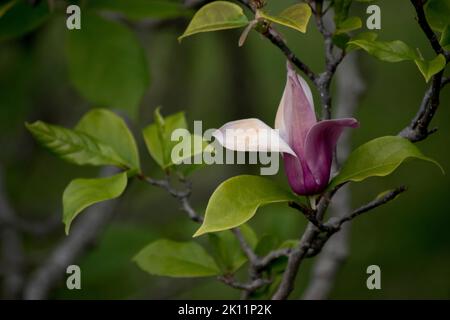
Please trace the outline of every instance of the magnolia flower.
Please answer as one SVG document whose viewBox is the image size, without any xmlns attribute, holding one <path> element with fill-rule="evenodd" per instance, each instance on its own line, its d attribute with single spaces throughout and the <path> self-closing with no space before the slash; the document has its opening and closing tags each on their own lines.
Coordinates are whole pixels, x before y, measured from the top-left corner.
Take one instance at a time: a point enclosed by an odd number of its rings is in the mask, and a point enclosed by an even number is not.
<svg viewBox="0 0 450 320">
<path fill-rule="evenodd" d="M 271 128 L 258 119 L 246 119 L 229 122 L 212 134 L 219 143 L 228 149 L 236 151 L 262 152 L 267 151 L 282 153 L 286 173 L 290 186 L 294 192 L 300 195 L 314 195 L 323 191 L 329 183 L 333 152 L 343 129 L 347 127 L 355 128 L 359 126 L 355 118 L 348 118 L 318 121 L 316 117 L 311 90 L 305 80 L 297 73 L 288 62 L 287 73 L 287 83 L 277 113 L 275 121 L 275 130 Z"/>
</svg>

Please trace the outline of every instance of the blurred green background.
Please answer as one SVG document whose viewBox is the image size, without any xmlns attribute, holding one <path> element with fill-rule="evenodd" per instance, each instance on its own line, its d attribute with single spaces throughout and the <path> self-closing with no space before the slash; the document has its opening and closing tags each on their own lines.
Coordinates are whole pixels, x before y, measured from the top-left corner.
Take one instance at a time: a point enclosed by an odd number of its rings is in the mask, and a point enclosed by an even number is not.
<svg viewBox="0 0 450 320">
<path fill-rule="evenodd" d="M 168 24 L 141 27 L 135 32 L 146 53 L 151 77 L 150 84 L 140 105 L 138 115 L 130 123 L 140 146 L 141 162 L 148 173 L 157 174 L 158 169 L 145 150 L 140 129 L 151 122 L 154 109 L 161 104 L 163 115 L 185 110 L 189 121 L 202 120 L 204 128 L 216 128 L 228 121 L 255 116 L 269 124 L 273 122 L 285 82 L 285 59 L 278 49 L 255 32 L 251 33 L 243 48 L 237 47 L 240 30 L 201 34 L 185 39 L 180 45 L 176 40 L 187 24 L 187 18 Z M 446 299 L 450 298 L 450 232 L 449 176 L 426 163 L 413 161 L 405 164 L 388 178 L 374 178 L 352 186 L 352 206 L 357 207 L 385 190 L 405 184 L 410 190 L 394 201 L 356 220 L 352 228 L 350 257 L 340 272 L 331 297 L 335 299 Z M 7 196 L 20 216 L 35 220 L 61 214 L 61 194 L 68 182 L 75 177 L 94 177 L 98 169 L 71 165 L 54 157 L 38 146 L 24 127 L 24 122 L 39 120 L 72 127 L 92 105 L 79 95 L 69 80 L 64 51 L 65 17 L 63 10 L 56 10 L 50 19 L 26 35 L 0 43 L 0 160 L 5 172 Z M 162 237 L 177 240 L 189 240 L 197 226 L 178 210 L 179 204 L 163 191 L 135 181 L 122 198 L 111 223 L 95 244 L 78 263 L 82 270 L 82 290 L 68 291 L 61 280 L 60 287 L 51 293 L 51 298 L 178 299 L 218 299 L 239 298 L 238 292 L 212 279 L 173 279 L 150 276 L 137 268 L 131 259 L 148 242 Z M 353 146 L 357 146 L 375 137 L 395 134 L 408 123 L 416 112 L 427 85 L 414 64 L 406 62 L 392 64 L 381 62 L 363 53 L 360 62 L 367 89 L 355 116 L 362 124 L 352 135 Z M 381 40 L 401 39 L 430 57 L 429 44 L 416 23 L 414 11 L 408 0 L 375 1 L 382 9 Z M 274 232 L 280 240 L 297 238 L 305 225 L 304 219 L 292 209 L 281 206 L 269 206 L 260 210 L 250 224 L 260 236 Z M 202 213 L 209 197 L 219 183 L 229 177 L 243 173 L 258 173 L 258 166 L 217 165 L 204 168 L 193 175 L 193 204 Z M 449 142 L 450 92 L 448 88 L 443 90 L 441 106 L 432 124 L 440 130 L 418 146 L 424 153 L 440 162 L 449 171 Z M 306 35 L 280 27 L 292 49 L 316 71 L 323 69 L 323 44 L 312 20 Z M 25 237 L 29 271 L 44 260 L 50 249 L 64 237 L 62 223 L 58 232 L 50 237 Z M 369 291 L 366 287 L 366 267 L 372 264 L 380 265 L 382 272 L 382 290 Z M 297 290 L 292 297 L 298 297 L 307 283 L 313 259 L 301 267 Z M 276 12 L 296 1 L 269 0 L 269 10 Z M 353 9 L 355 14 L 366 17 L 364 4 L 357 4 Z M 286 185 L 284 174 L 281 170 L 276 179 Z"/>
</svg>

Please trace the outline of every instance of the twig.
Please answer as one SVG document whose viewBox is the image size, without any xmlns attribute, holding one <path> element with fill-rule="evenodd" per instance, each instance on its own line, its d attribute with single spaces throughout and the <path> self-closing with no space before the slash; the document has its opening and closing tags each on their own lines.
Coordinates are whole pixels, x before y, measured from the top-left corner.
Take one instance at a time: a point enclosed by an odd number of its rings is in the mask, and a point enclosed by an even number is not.
<svg viewBox="0 0 450 320">
<path fill-rule="evenodd" d="M 232 231 L 238 240 L 240 244 L 241 248 L 249 259 L 251 265 L 256 265 L 260 262 L 258 257 L 251 247 L 246 241 L 243 235 L 240 230 L 241 229 L 235 228 Z"/>
<path fill-rule="evenodd" d="M 352 220 L 362 214 L 372 210 L 376 208 L 389 202 L 394 199 L 400 194 L 406 191 L 408 189 L 404 186 L 401 186 L 387 193 L 383 196 L 372 201 L 358 208 L 348 215 L 338 220 L 337 223 L 331 223 L 330 226 L 336 231 L 340 229 L 343 224 L 347 222 Z"/>
<path fill-rule="evenodd" d="M 428 0 L 410 0 L 416 10 L 418 23 L 422 29 L 424 33 L 428 39 L 434 51 L 438 54 L 443 54 L 449 62 L 450 57 L 449 53 L 444 50 L 440 44 L 438 39 L 436 35 L 431 28 L 429 24 L 425 15 L 424 9 L 423 7 Z"/>
<path fill-rule="evenodd" d="M 138 178 L 154 186 L 159 187 L 165 190 L 172 196 L 178 200 L 182 204 L 181 209 L 188 214 L 189 218 L 193 221 L 197 223 L 202 223 L 204 218 L 197 214 L 195 210 L 192 207 L 189 201 L 190 196 L 192 191 L 192 186 L 190 182 L 186 181 L 181 181 L 185 183 L 184 184 L 185 190 L 181 191 L 177 190 L 170 184 L 169 177 L 159 180 L 148 177 L 142 174 L 139 174 Z"/>
<path fill-rule="evenodd" d="M 261 34 L 269 40 L 277 47 L 281 50 L 288 60 L 303 72 L 311 81 L 316 82 L 317 76 L 310 68 L 310 67 L 299 59 L 287 45 L 285 41 L 276 30 L 269 24 L 262 30 L 260 30 Z M 248 8 L 254 13 L 256 13 L 256 9 L 252 2 L 248 0 L 237 0 Z"/>
<path fill-rule="evenodd" d="M 314 225 L 315 227 L 321 231 L 326 231 L 327 227 L 322 224 L 317 218 L 316 215 L 316 211 L 300 203 L 296 202 L 289 202 L 289 206 L 299 211 L 306 217 L 308 221 Z"/>
<path fill-rule="evenodd" d="M 314 7 L 312 2 L 308 2 L 312 9 L 314 9 L 316 25 L 324 40 L 325 56 L 325 71 L 318 76 L 315 82 L 320 95 L 322 106 L 322 119 L 331 119 L 332 99 L 330 89 L 333 78 L 338 66 L 343 60 L 345 56 L 345 52 L 337 47 L 337 53 L 335 53 L 336 46 L 333 44 L 332 33 L 326 28 L 326 24 L 331 24 L 332 17 L 329 13 L 327 16 L 323 10 L 323 0 L 314 1 Z"/>
<path fill-rule="evenodd" d="M 274 261 L 282 257 L 288 257 L 292 250 L 293 249 L 287 248 L 283 249 L 280 249 L 269 252 L 266 256 L 259 259 L 259 268 L 262 269 L 266 268 L 268 266 Z"/>
<path fill-rule="evenodd" d="M 273 250 L 263 257 L 259 257 L 248 243 L 239 228 L 235 228 L 231 230 L 238 240 L 242 250 L 249 260 L 249 268 L 250 282 L 244 284 L 236 282 L 229 277 L 221 277 L 220 280 L 233 287 L 244 291 L 244 297 L 248 297 L 253 292 L 260 287 L 270 283 L 270 280 L 264 279 L 262 273 L 272 262 L 281 257 L 288 256 L 291 251 L 290 249 L 283 249 Z M 191 206 L 189 199 L 192 189 L 191 183 L 188 181 L 182 181 L 186 188 L 183 192 L 176 189 L 170 184 L 169 177 L 159 180 L 148 177 L 141 173 L 138 178 L 154 186 L 159 187 L 165 190 L 171 195 L 180 201 L 182 205 L 181 210 L 187 213 L 190 219 L 197 223 L 203 223 L 203 218 Z"/>
<path fill-rule="evenodd" d="M 287 45 L 283 39 L 279 34 L 273 27 L 269 26 L 266 30 L 261 33 L 268 39 L 283 52 L 287 59 L 303 72 L 312 82 L 317 82 L 318 76 L 311 70 L 309 66 L 302 62 L 292 51 Z"/>
<path fill-rule="evenodd" d="M 409 125 L 404 128 L 399 134 L 401 136 L 408 139 L 413 142 L 417 142 L 426 139 L 430 135 L 434 133 L 438 129 L 429 129 L 429 126 L 440 104 L 440 93 L 442 88 L 449 83 L 448 78 L 443 78 L 444 70 L 433 76 L 432 84 L 425 93 L 417 113 Z"/>
<path fill-rule="evenodd" d="M 271 283 L 272 281 L 268 279 L 261 279 L 259 278 L 252 281 L 248 283 L 241 283 L 237 281 L 232 277 L 228 276 L 219 276 L 218 279 L 219 280 L 233 288 L 245 291 L 246 292 L 253 292 L 262 287 Z"/>
</svg>

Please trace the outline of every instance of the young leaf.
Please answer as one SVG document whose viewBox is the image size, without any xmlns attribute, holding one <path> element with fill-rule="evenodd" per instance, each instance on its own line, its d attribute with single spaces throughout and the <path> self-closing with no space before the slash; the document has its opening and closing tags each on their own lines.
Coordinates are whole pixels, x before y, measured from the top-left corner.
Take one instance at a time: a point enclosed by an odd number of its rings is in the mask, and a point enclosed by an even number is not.
<svg viewBox="0 0 450 320">
<path fill-rule="evenodd" d="M 231 231 L 227 230 L 222 232 L 209 234 L 209 240 L 213 249 L 212 253 L 224 274 L 233 273 L 243 266 L 247 259 L 247 257 L 242 250 L 238 239 L 233 235 Z M 258 240 L 255 233 L 249 226 L 244 224 L 240 228 L 240 230 L 248 244 L 254 249 Z"/>
<path fill-rule="evenodd" d="M 187 123 L 183 111 L 164 118 L 160 113 L 157 107 L 154 114 L 155 122 L 144 129 L 143 134 L 146 145 L 149 152 L 152 157 L 164 171 L 174 166 L 179 174 L 186 176 L 202 166 L 202 164 L 195 164 L 193 157 L 203 153 L 208 144 L 202 137 L 190 133 L 187 129 Z M 178 132 L 175 132 L 176 129 L 182 129 Z"/>
<path fill-rule="evenodd" d="M 450 0 L 428 0 L 424 6 L 426 17 L 429 23 L 434 30 L 442 32 L 446 26 L 450 24 Z"/>
<path fill-rule="evenodd" d="M 345 33 L 359 29 L 362 27 L 362 22 L 360 18 L 358 17 L 350 17 L 339 23 L 339 25 L 337 27 L 336 34 L 340 34 Z"/>
<path fill-rule="evenodd" d="M 362 39 L 355 40 L 348 41 L 348 45 L 354 46 L 362 49 L 366 51 L 370 54 L 374 56 L 383 61 L 390 62 L 398 62 L 408 60 L 414 60 L 418 58 L 416 52 L 406 44 L 403 42 L 398 40 L 389 42 L 368 40 Z"/>
<path fill-rule="evenodd" d="M 148 67 L 144 51 L 134 34 L 126 27 L 116 22 L 106 20 L 94 14 L 85 12 L 82 18 L 82 30 L 67 30 L 67 39 L 66 54 L 70 79 L 78 91 L 91 103 L 104 107 L 125 110 L 131 115 L 135 115 L 141 100 L 149 84 L 149 78 Z"/>
<path fill-rule="evenodd" d="M 417 66 L 427 82 L 431 79 L 432 75 L 433 76 L 445 68 L 446 64 L 446 60 L 444 56 L 445 55 L 439 54 L 437 57 L 430 61 L 420 59 L 416 59 L 415 62 Z"/>
<path fill-rule="evenodd" d="M 113 176 L 104 178 L 86 179 L 76 179 L 71 181 L 64 191 L 63 196 L 63 222 L 65 225 L 65 231 L 68 235 L 72 222 L 79 213 L 86 208 L 96 203 L 116 198 L 120 196 L 124 191 L 127 185 L 127 176 L 126 172 L 124 172 Z"/>
<path fill-rule="evenodd" d="M 378 35 L 377 33 L 373 32 L 362 32 L 357 34 L 351 38 L 351 41 L 360 40 L 365 40 L 370 42 L 374 42 L 377 39 Z M 356 45 L 352 45 L 351 43 L 347 42 L 346 47 L 347 52 L 351 52 L 350 51 L 359 49 L 360 47 Z"/>
<path fill-rule="evenodd" d="M 119 154 L 114 149 L 85 133 L 53 125 L 47 124 L 41 121 L 38 121 L 32 124 L 26 124 L 27 129 L 29 130 L 38 142 L 54 154 L 59 157 L 71 163 L 79 165 L 92 165 L 96 166 L 107 165 L 113 165 L 123 168 L 127 168 L 127 161 L 121 158 Z"/>
<path fill-rule="evenodd" d="M 155 275 L 173 277 L 203 277 L 214 276 L 220 274 L 220 270 L 210 255 L 198 244 L 194 242 L 177 242 L 170 240 L 161 239 L 150 244 L 141 250 L 133 259 L 141 269 L 151 274 Z"/>
<path fill-rule="evenodd" d="M 0 7 L 1 14 L 0 17 L 0 41 L 19 37 L 33 30 L 38 27 L 48 19 L 50 15 L 49 7 L 46 1 L 42 1 L 34 6 L 26 1 L 12 1 Z"/>
<path fill-rule="evenodd" d="M 102 10 L 120 13 L 133 20 L 139 20 L 151 18 L 164 19 L 171 19 L 186 16 L 190 13 L 190 10 L 186 9 L 181 3 L 168 0 L 91 0 L 87 2 L 87 8 L 97 10 Z"/>
<path fill-rule="evenodd" d="M 268 204 L 273 203 L 294 201 L 299 200 L 292 193 L 281 188 L 274 182 L 268 179 L 258 176 L 242 175 L 228 179 L 224 182 L 215 190 L 208 203 L 204 222 L 194 235 L 196 237 L 206 233 L 227 230 L 239 226 L 243 224 L 253 217 L 259 207 Z"/>
<path fill-rule="evenodd" d="M 197 11 L 184 33 L 177 39 L 180 41 L 184 38 L 197 33 L 214 31 L 230 29 L 243 27 L 249 23 L 247 17 L 245 16 L 241 7 L 230 2 L 224 1 L 214 1 L 214 2 L 207 4 Z"/>
<path fill-rule="evenodd" d="M 434 160 L 423 155 L 417 147 L 407 139 L 397 136 L 385 136 L 370 141 L 362 145 L 352 152 L 339 173 L 331 182 L 329 189 L 348 181 L 352 181 L 359 182 L 373 176 L 387 176 L 397 169 L 403 162 L 409 158 L 415 158 L 431 162 L 437 165 L 443 171 L 442 167 Z"/>
<path fill-rule="evenodd" d="M 124 120 L 111 111 L 104 109 L 94 109 L 85 114 L 74 129 L 85 133 L 95 138 L 106 145 L 112 147 L 119 156 L 126 161 L 126 166 L 136 173 L 140 168 L 138 151 L 135 140 Z"/>
<path fill-rule="evenodd" d="M 172 147 L 178 142 L 171 141 L 172 132 L 177 129 L 185 129 L 187 133 L 187 124 L 184 112 L 180 112 L 163 118 L 158 109 L 155 110 L 155 122 L 143 129 L 143 135 L 148 151 L 152 157 L 162 169 L 166 169 L 172 165 L 171 156 Z"/>
<path fill-rule="evenodd" d="M 301 4 L 296 4 L 282 11 L 279 15 L 273 16 L 268 14 L 263 11 L 258 11 L 258 15 L 263 18 L 269 21 L 294 29 L 303 33 L 306 33 L 308 23 L 311 16 L 311 9 L 308 4 L 304 3 L 299 3 Z"/>
</svg>

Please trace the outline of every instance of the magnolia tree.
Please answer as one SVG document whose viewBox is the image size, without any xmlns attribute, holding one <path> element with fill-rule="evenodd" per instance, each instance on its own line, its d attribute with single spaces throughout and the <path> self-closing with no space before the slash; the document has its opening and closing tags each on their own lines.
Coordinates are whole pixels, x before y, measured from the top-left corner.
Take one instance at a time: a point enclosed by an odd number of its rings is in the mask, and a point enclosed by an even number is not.
<svg viewBox="0 0 450 320">
<path fill-rule="evenodd" d="M 296 278 L 304 260 L 317 256 L 328 242 L 333 243 L 348 222 L 393 200 L 407 189 L 402 186 L 383 192 L 371 201 L 337 216 L 327 216 L 327 212 L 346 184 L 360 182 L 370 177 L 389 175 L 407 159 L 414 158 L 427 161 L 440 167 L 438 163 L 422 154 L 414 143 L 426 139 L 437 130 L 428 127 L 440 104 L 440 92 L 450 80 L 443 75 L 450 58 L 450 3 L 446 0 L 411 0 L 409 4 L 415 9 L 417 21 L 434 52 L 434 56 L 427 58 L 401 40 L 378 39 L 376 31 L 362 31 L 362 17 L 350 15 L 352 2 L 364 2 L 369 4 L 370 0 L 305 0 L 288 7 L 278 14 L 267 11 L 263 0 L 240 0 L 236 1 L 198 1 L 186 4 L 198 9 L 179 40 L 188 41 L 190 36 L 227 29 L 242 29 L 242 36 L 230 45 L 244 45 L 249 32 L 257 32 L 272 43 L 286 59 L 286 84 L 277 110 L 273 105 L 273 112 L 276 116 L 274 128 L 257 119 L 258 113 L 253 118 L 233 121 L 206 135 L 190 131 L 183 112 L 163 117 L 158 108 L 154 114 L 154 122 L 142 130 L 147 151 L 165 174 L 165 179 L 157 179 L 142 171 L 137 144 L 125 121 L 113 112 L 105 109 L 92 109 L 72 129 L 39 121 L 27 124 L 27 128 L 38 142 L 65 161 L 79 165 L 114 167 L 105 171 L 105 177 L 72 180 L 63 192 L 63 220 L 68 236 L 72 233 L 72 223 L 81 215 L 90 215 L 88 207 L 96 203 L 120 197 L 132 179 L 164 190 L 181 204 L 181 208 L 198 228 L 191 241 L 177 242 L 168 238 L 149 243 L 132 260 L 143 270 L 154 275 L 173 277 L 214 277 L 241 292 L 243 298 L 287 299 L 293 291 Z M 397 136 L 383 136 L 367 142 L 353 150 L 344 161 L 339 161 L 335 149 L 344 130 L 355 130 L 360 124 L 355 117 L 332 119 L 333 102 L 330 88 L 338 66 L 357 52 L 361 51 L 388 63 L 410 61 L 416 65 L 427 86 L 416 115 L 406 127 L 399 127 Z M 223 154 L 236 151 L 244 152 L 277 162 L 281 156 L 287 183 L 280 185 L 267 172 L 260 175 L 242 175 L 230 178 L 219 185 L 209 199 L 205 212 L 197 212 L 190 204 L 192 189 L 189 174 L 211 163 L 217 163 Z M 306 230 L 298 230 L 299 239 L 287 239 L 279 246 L 261 250 L 261 238 L 246 222 L 255 218 L 259 207 L 274 203 L 279 206 L 289 206 L 301 213 L 308 222 Z M 76 50 L 76 45 L 88 41 L 83 33 L 75 33 L 69 37 L 68 59 L 70 75 L 79 91 L 89 99 L 113 107 L 123 102 L 115 99 L 115 93 L 102 97 L 92 84 L 96 79 L 91 77 L 96 65 L 82 65 L 89 62 L 84 53 Z M 278 30 L 280 25 L 305 34 L 310 23 L 315 23 L 322 37 L 324 46 L 324 70 L 314 70 L 293 51 Z M 129 40 L 128 47 L 130 59 L 127 63 L 143 80 L 147 77 L 140 68 L 143 53 Z M 100 28 L 113 23 L 87 12 L 82 19 L 82 29 Z M 131 83 L 124 77 L 123 83 L 130 100 L 137 101 L 145 81 Z M 245 280 L 235 274 L 246 265 L 248 272 Z M 127 40 L 127 30 L 117 26 L 117 35 Z M 41 285 L 46 272 L 45 267 L 35 281 Z M 199 238 L 207 238 L 211 245 L 205 248 Z M 323 297 L 326 293 L 316 292 L 306 297 Z M 351 100 L 358 92 L 350 92 L 346 99 Z M 312 91 L 321 98 L 314 102 Z M 31 290 L 28 297 L 40 296 Z M 375 30 L 378 22 L 370 21 Z M 371 12 L 380 15 L 374 6 Z"/>
</svg>

